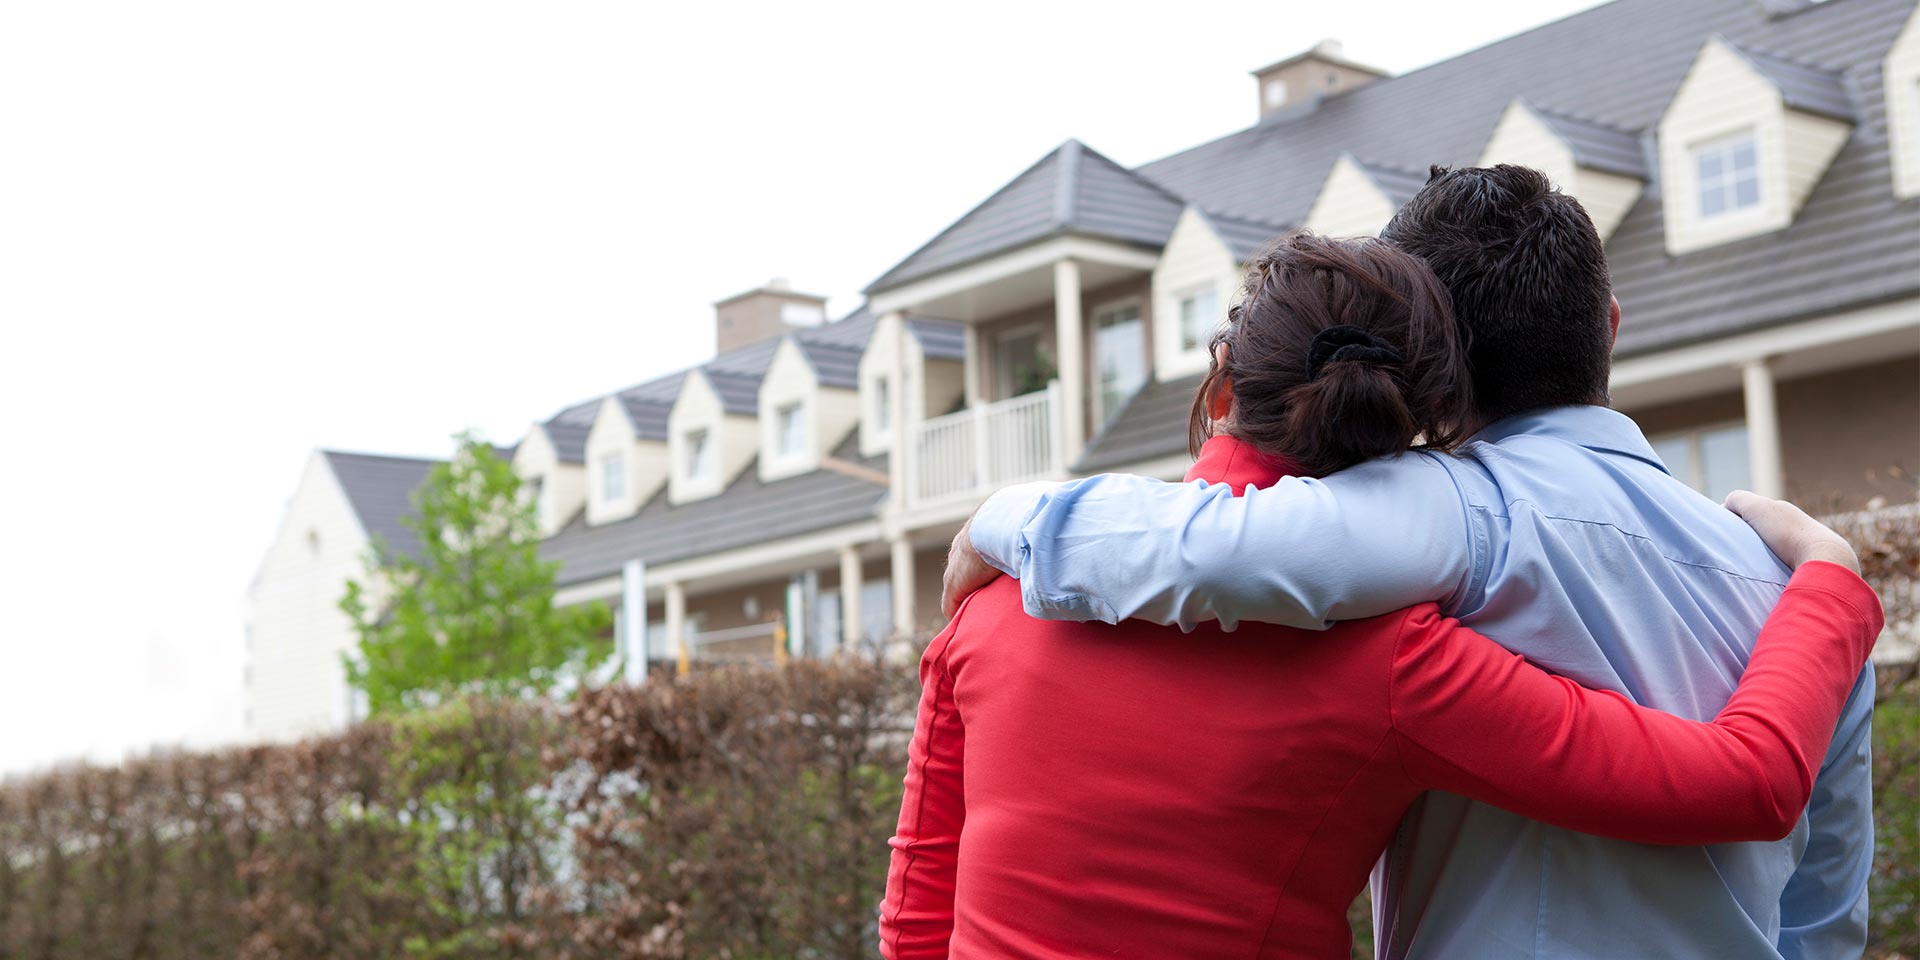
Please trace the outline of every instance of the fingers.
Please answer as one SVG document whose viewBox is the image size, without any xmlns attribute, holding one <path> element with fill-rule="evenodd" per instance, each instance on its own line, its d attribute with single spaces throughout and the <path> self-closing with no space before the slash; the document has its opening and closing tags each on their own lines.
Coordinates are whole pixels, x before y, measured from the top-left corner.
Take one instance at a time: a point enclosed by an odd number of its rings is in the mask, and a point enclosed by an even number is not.
<svg viewBox="0 0 1920 960">
<path fill-rule="evenodd" d="M 1771 501 L 1747 490 L 1734 490 L 1726 496 L 1723 506 L 1743 519 L 1748 519 L 1752 513 Z"/>
</svg>

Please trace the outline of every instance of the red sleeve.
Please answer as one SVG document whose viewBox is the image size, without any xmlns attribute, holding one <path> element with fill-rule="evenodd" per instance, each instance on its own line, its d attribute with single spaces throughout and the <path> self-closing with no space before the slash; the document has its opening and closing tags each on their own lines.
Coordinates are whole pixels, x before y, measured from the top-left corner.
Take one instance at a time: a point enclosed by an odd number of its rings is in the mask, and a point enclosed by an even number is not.
<svg viewBox="0 0 1920 960">
<path fill-rule="evenodd" d="M 958 847 L 965 816 L 963 781 L 964 730 L 955 702 L 945 656 L 958 623 L 957 619 L 935 639 L 921 659 L 920 672 L 922 691 L 896 835 L 889 842 L 892 852 L 886 892 L 881 910 L 879 935 L 882 955 L 889 960 L 946 957 L 953 926 Z"/>
<path fill-rule="evenodd" d="M 1883 624 L 1880 603 L 1861 578 L 1837 564 L 1814 562 L 1800 567 L 1765 625 L 1737 691 L 1712 723 L 1699 723 L 1636 705 L 1619 693 L 1590 690 L 1541 670 L 1426 605 L 1408 614 L 1395 654 L 1391 709 L 1406 773 L 1421 788 L 1454 792 L 1557 826 L 1639 842 L 1687 845 L 1782 838 L 1790 832 L 1807 804 L 1816 774 L 1849 693 Z"/>
</svg>

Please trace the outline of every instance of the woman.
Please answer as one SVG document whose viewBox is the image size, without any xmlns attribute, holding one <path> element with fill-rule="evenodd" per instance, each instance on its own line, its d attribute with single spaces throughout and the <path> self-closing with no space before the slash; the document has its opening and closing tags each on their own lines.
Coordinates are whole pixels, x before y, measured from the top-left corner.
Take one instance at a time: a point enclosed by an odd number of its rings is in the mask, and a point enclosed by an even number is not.
<svg viewBox="0 0 1920 960">
<path fill-rule="evenodd" d="M 1738 691 L 1713 723 L 1692 723 L 1550 675 L 1440 614 L 1432 603 L 1315 633 L 1251 624 L 1195 642 L 1167 626 L 1036 621 L 1023 614 L 1017 584 L 1003 579 L 973 595 L 927 650 L 921 665 L 923 693 L 880 930 L 887 957 L 1347 957 L 1351 942 L 1345 914 L 1408 805 L 1425 789 L 1461 793 L 1552 824 L 1641 842 L 1691 844 L 1781 838 L 1797 822 L 1844 701 L 1880 628 L 1880 608 L 1842 542 L 1787 506 L 1765 503 L 1755 527 L 1797 572 L 1759 640 Z M 1255 262 L 1193 406 L 1194 482 L 1266 486 L 1286 475 L 1320 475 L 1381 455 L 1452 443 L 1469 383 L 1445 292 L 1421 262 L 1376 241 L 1333 241 L 1305 235 L 1291 238 Z"/>
</svg>

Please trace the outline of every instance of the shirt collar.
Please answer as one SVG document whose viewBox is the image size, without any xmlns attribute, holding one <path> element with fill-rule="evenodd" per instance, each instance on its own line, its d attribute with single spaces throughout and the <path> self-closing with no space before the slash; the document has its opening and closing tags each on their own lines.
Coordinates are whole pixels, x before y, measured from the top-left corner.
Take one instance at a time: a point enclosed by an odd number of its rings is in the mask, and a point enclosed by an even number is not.
<svg viewBox="0 0 1920 960">
<path fill-rule="evenodd" d="M 1204 444 L 1197 459 L 1185 476 L 1186 481 L 1202 480 L 1229 485 L 1236 495 L 1242 495 L 1247 486 L 1262 488 L 1270 487 L 1286 476 L 1300 474 L 1299 470 L 1286 459 L 1266 454 L 1244 441 L 1224 435 L 1209 438 Z"/>
<path fill-rule="evenodd" d="M 1518 436 L 1537 436 L 1560 440 L 1596 451 L 1623 455 L 1644 461 L 1666 471 L 1665 467 L 1634 420 L 1608 407 L 1593 405 L 1571 405 L 1545 408 L 1504 418 L 1486 427 L 1470 438 L 1470 442 L 1496 443 Z"/>
</svg>

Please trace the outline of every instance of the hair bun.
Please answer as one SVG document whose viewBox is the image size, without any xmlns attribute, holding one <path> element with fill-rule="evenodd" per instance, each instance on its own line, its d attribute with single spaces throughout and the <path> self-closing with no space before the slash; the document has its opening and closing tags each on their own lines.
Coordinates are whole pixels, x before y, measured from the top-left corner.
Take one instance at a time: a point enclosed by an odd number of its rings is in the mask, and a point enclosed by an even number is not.
<svg viewBox="0 0 1920 960">
<path fill-rule="evenodd" d="M 1327 364 L 1346 361 L 1357 361 L 1378 364 L 1401 363 L 1403 359 L 1401 353 L 1390 344 L 1358 327 L 1344 324 L 1329 327 L 1316 334 L 1309 345 L 1306 362 L 1306 376 L 1309 381 L 1318 379 Z"/>
</svg>

